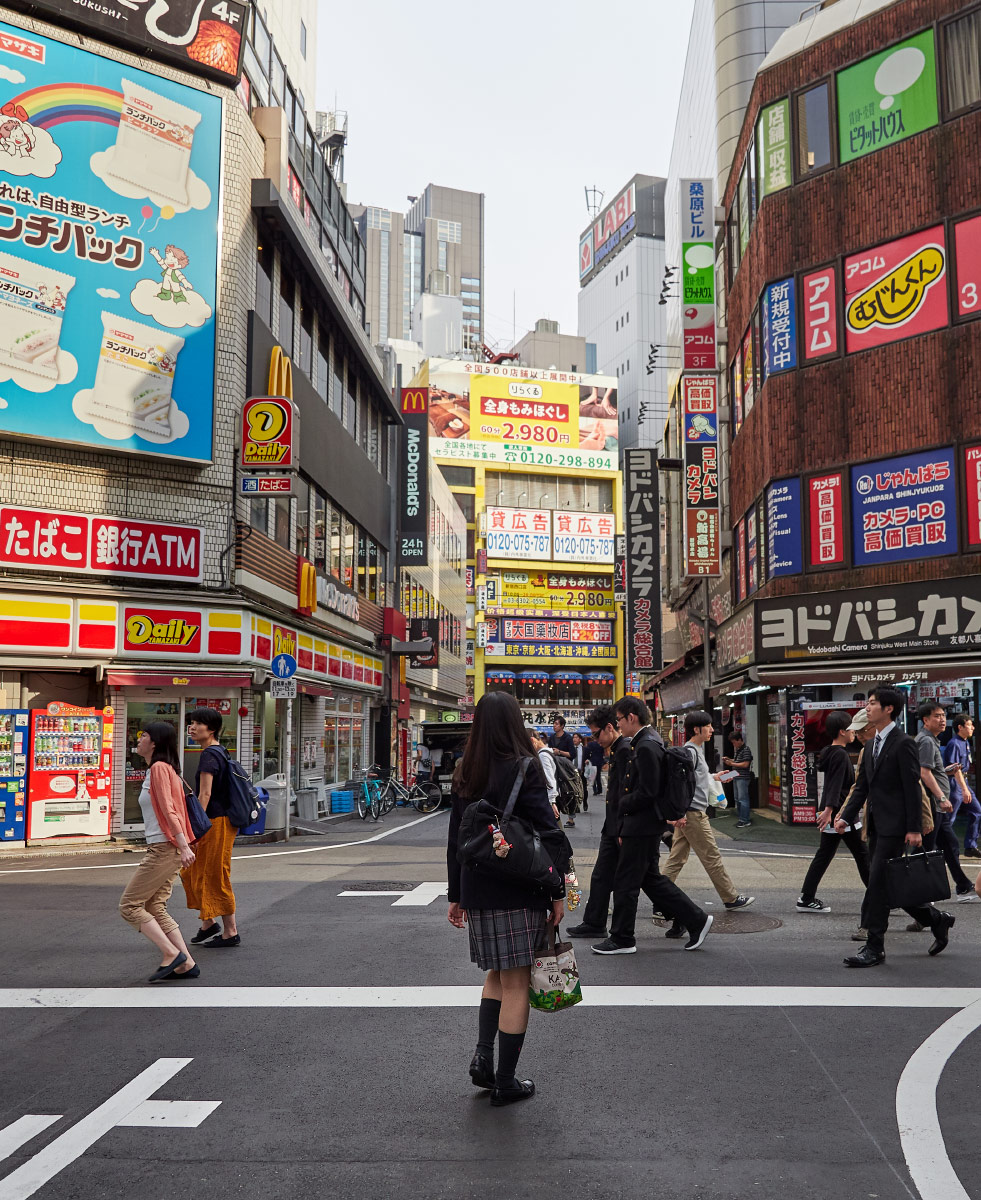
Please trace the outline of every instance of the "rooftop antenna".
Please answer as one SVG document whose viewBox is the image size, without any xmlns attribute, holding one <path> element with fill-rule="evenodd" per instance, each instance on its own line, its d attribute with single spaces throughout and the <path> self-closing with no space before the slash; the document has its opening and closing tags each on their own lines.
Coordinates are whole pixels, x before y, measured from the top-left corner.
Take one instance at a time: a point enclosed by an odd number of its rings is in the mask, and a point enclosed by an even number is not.
<svg viewBox="0 0 981 1200">
<path fill-rule="evenodd" d="M 591 218 L 595 218 L 598 214 L 601 208 L 604 196 L 604 193 L 594 185 L 591 187 L 584 187 L 586 206 Z"/>
</svg>

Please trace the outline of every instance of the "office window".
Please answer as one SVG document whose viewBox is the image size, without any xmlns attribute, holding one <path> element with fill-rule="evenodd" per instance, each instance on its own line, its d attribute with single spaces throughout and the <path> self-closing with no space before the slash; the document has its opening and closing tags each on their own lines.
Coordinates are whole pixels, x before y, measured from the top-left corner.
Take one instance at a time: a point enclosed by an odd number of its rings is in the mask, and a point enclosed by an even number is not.
<svg viewBox="0 0 981 1200">
<path fill-rule="evenodd" d="M 379 594 L 378 590 L 379 582 L 378 574 L 379 566 L 378 548 L 373 539 L 367 538 L 368 562 L 368 577 L 367 598 L 374 603 L 379 603 Z"/>
<path fill-rule="evenodd" d="M 296 483 L 296 554 L 302 558 L 310 559 L 310 515 L 309 503 L 311 490 L 307 482 L 299 478 Z"/>
<path fill-rule="evenodd" d="M 334 363 L 333 368 L 334 372 L 333 389 L 331 400 L 331 408 L 339 420 L 343 421 L 344 403 L 344 386 L 345 364 L 344 355 L 335 339 L 334 350 Z"/>
<path fill-rule="evenodd" d="M 250 500 L 249 523 L 254 529 L 263 534 L 268 534 L 268 498 Z"/>
<path fill-rule="evenodd" d="M 475 473 L 473 468 L 458 466 L 441 466 L 440 470 L 449 486 L 454 487 L 470 487 L 474 486 Z"/>
<path fill-rule="evenodd" d="M 830 85 L 824 82 L 795 96 L 797 178 L 802 179 L 812 174 L 830 167 L 832 161 L 831 152 Z"/>
<path fill-rule="evenodd" d="M 349 588 L 353 590 L 354 586 L 355 552 L 355 527 L 353 523 L 346 515 L 342 513 L 341 522 L 341 540 L 342 546 L 341 573 L 341 580 Z"/>
<path fill-rule="evenodd" d="M 337 579 L 342 579 L 342 542 L 341 513 L 337 508 L 332 506 L 329 514 L 330 522 L 330 539 L 331 543 L 329 571 Z"/>
<path fill-rule="evenodd" d="M 290 511 L 291 501 L 289 497 L 277 497 L 271 501 L 273 512 L 273 537 L 277 544 L 286 549 L 290 550 Z"/>
<path fill-rule="evenodd" d="M 443 240 L 438 240 L 438 269 L 445 272 L 447 269 L 447 243 Z"/>
<path fill-rule="evenodd" d="M 267 325 L 271 325 L 272 301 L 273 288 L 272 281 L 274 266 L 274 251 L 271 243 L 261 230 L 257 247 L 256 278 L 256 312 Z"/>
<path fill-rule="evenodd" d="M 358 420 L 357 409 L 357 400 L 358 392 L 356 371 L 349 360 L 346 378 L 347 385 L 344 402 L 344 415 L 343 419 L 345 427 L 353 437 L 357 437 L 357 424 Z"/>
<path fill-rule="evenodd" d="M 282 268 L 280 282 L 279 313 L 279 329 L 278 340 L 286 354 L 292 357 L 293 353 L 294 311 L 295 286 L 293 278 L 286 270 Z"/>
<path fill-rule="evenodd" d="M 367 577 L 368 550 L 367 545 L 367 536 L 362 529 L 355 527 L 357 554 L 356 589 L 359 595 L 367 597 L 368 582 Z"/>
<path fill-rule="evenodd" d="M 313 308 L 306 296 L 301 293 L 301 309 L 297 365 L 308 379 L 312 379 L 313 314 Z"/>
<path fill-rule="evenodd" d="M 951 22 L 944 27 L 943 40 L 946 92 L 946 105 L 948 113 L 954 113 L 981 103 L 981 10 L 977 10 Z"/>
<path fill-rule="evenodd" d="M 316 388 L 322 400 L 327 403 L 329 394 L 329 376 L 330 372 L 329 355 L 329 335 L 326 326 L 320 322 L 318 329 L 318 339 L 316 357 Z"/>
<path fill-rule="evenodd" d="M 300 25 L 300 48 L 301 56 L 306 60 L 307 50 L 307 29 L 305 24 L 301 18 Z"/>
</svg>

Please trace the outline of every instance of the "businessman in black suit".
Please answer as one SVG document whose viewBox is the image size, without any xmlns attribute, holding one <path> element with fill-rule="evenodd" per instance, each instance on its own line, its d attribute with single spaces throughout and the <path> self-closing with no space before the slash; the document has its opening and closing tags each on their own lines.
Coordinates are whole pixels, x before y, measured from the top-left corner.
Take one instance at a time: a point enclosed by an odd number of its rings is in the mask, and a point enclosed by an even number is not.
<svg viewBox="0 0 981 1200">
<path fill-rule="evenodd" d="M 866 746 L 862 767 L 852 791 L 835 822 L 836 831 L 842 833 L 856 819 L 863 804 L 868 801 L 870 873 L 863 909 L 864 922 L 868 935 L 867 943 L 858 954 L 844 958 L 844 965 L 851 967 L 869 967 L 885 962 L 884 938 L 888 923 L 890 907 L 886 869 L 887 862 L 903 853 L 904 845 L 917 850 L 922 844 L 920 769 L 917 742 L 901 730 L 896 722 L 905 705 L 905 694 L 896 688 L 881 686 L 871 692 L 866 708 L 869 724 L 877 730 L 874 741 Z M 946 949 L 954 917 L 930 906 L 905 910 L 918 922 L 932 929 L 934 940 L 929 950 L 931 957 Z"/>
</svg>

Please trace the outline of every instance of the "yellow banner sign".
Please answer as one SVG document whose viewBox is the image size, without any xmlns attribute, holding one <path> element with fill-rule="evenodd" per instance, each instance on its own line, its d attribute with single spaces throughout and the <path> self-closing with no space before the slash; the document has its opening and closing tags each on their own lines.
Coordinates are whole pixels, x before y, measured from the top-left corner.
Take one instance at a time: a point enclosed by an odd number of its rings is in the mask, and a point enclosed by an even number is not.
<svg viewBox="0 0 981 1200">
<path fill-rule="evenodd" d="M 544 572 L 536 573 L 507 571 L 488 578 L 488 608 L 518 611 L 520 615 L 526 615 L 524 610 L 530 610 L 534 613 L 547 613 L 559 611 L 580 610 L 613 613 L 614 607 L 612 576 L 581 572 Z"/>
</svg>

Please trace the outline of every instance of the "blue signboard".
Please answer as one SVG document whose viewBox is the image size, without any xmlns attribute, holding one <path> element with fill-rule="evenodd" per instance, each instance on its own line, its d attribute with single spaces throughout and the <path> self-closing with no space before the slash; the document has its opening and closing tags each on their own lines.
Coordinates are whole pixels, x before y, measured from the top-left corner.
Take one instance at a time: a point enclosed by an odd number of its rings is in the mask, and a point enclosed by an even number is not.
<svg viewBox="0 0 981 1200">
<path fill-rule="evenodd" d="M 293 655 L 286 653 L 279 653 L 272 657 L 270 665 L 273 676 L 278 679 L 291 679 L 296 673 L 298 664 L 296 659 Z"/>
<path fill-rule="evenodd" d="M 855 565 L 870 565 L 954 554 L 958 545 L 954 453 L 953 449 L 943 449 L 871 462 L 851 468 L 851 496 L 853 539 L 853 558 Z"/>
<path fill-rule="evenodd" d="M 795 281 L 791 278 L 768 285 L 764 290 L 762 302 L 764 370 L 765 376 L 797 368 L 797 343 Z"/>
<path fill-rule="evenodd" d="M 766 497 L 767 531 L 767 572 L 769 577 L 801 574 L 803 570 L 802 524 L 801 511 L 801 484 L 799 478 L 791 478 L 772 482 L 768 487 Z"/>
<path fill-rule="evenodd" d="M 205 462 L 212 459 L 221 107 L 217 96 L 0 22 L 0 433 Z"/>
</svg>

